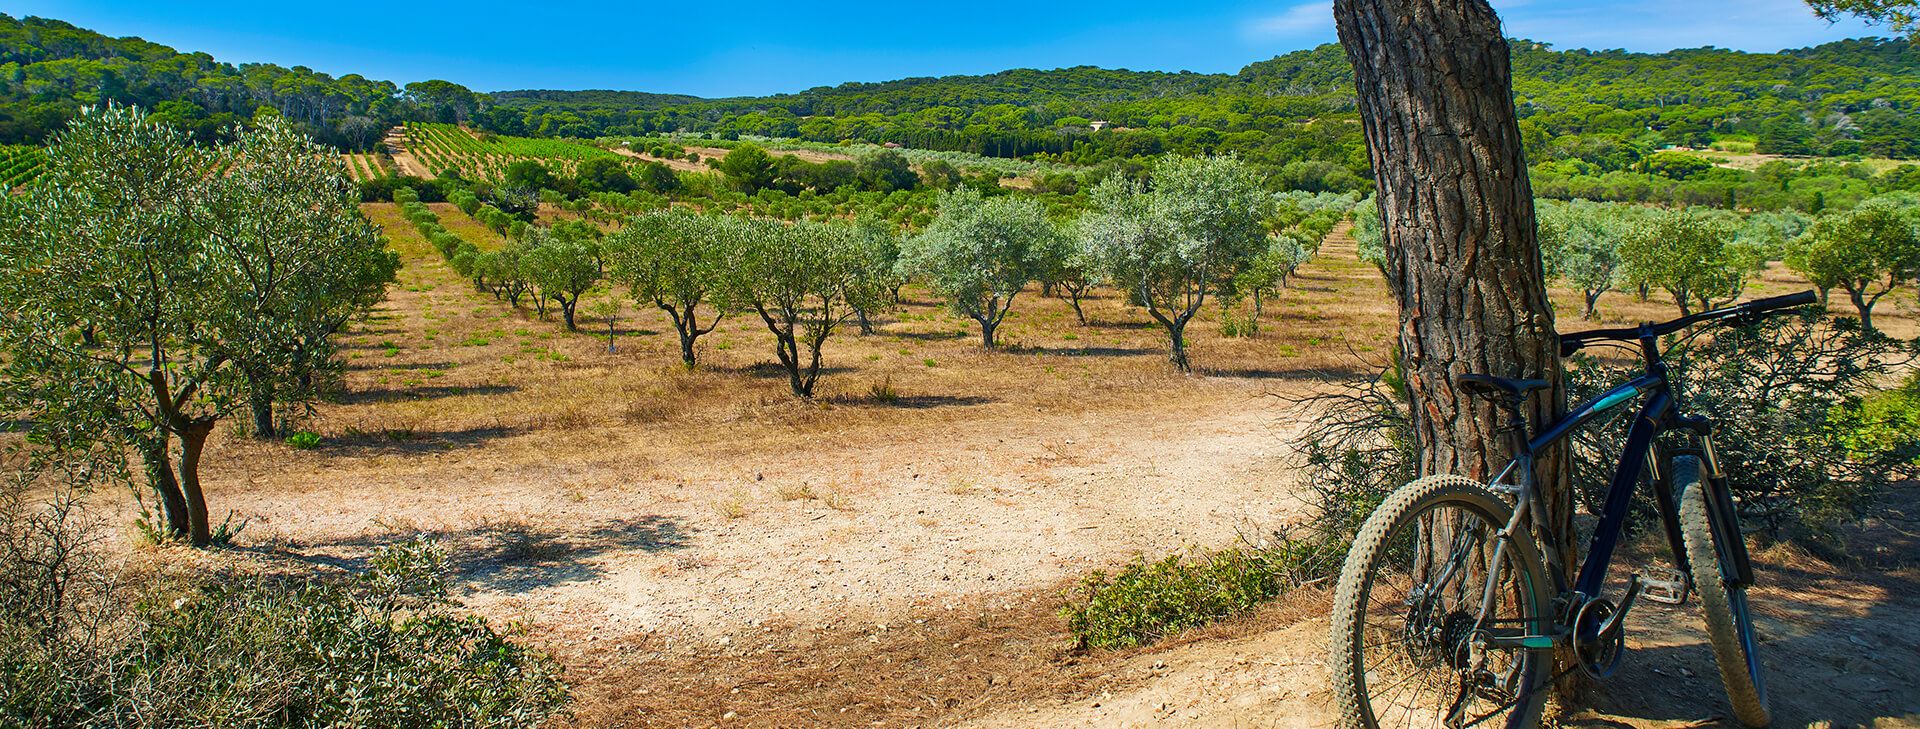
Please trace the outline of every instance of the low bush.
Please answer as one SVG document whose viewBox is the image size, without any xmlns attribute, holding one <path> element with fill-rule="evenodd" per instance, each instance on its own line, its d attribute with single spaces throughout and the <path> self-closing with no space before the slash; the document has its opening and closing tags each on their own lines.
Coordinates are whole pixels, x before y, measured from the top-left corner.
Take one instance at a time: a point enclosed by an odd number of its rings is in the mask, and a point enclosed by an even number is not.
<svg viewBox="0 0 1920 729">
<path fill-rule="evenodd" d="M 484 618 L 460 611 L 445 593 L 443 547 L 425 538 L 385 548 L 356 579 L 335 581 L 252 576 L 196 578 L 139 587 L 104 559 L 100 523 L 82 508 L 84 495 L 103 470 L 69 464 L 9 478 L 0 497 L 0 727 L 533 727 L 562 712 L 569 698 L 556 661 L 516 640 L 517 630 L 497 631 Z"/>
<path fill-rule="evenodd" d="M 1142 645 L 1177 632 L 1249 611 L 1305 582 L 1332 574 L 1344 557 L 1344 542 L 1319 538 L 1298 539 L 1285 534 L 1273 534 L 1257 543 L 1244 540 L 1240 546 L 1218 551 L 1171 555 L 1155 562 L 1140 556 L 1111 575 L 1098 570 L 1081 580 L 1061 612 L 1081 648 L 1118 648 Z"/>
</svg>

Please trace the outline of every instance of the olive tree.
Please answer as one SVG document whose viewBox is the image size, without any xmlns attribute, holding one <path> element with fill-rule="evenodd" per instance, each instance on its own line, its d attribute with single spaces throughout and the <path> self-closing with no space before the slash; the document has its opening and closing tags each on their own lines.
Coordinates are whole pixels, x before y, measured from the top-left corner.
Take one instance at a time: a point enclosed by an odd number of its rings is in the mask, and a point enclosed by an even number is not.
<svg viewBox="0 0 1920 729">
<path fill-rule="evenodd" d="M 635 217 L 605 241 L 611 280 L 627 287 L 634 302 L 652 305 L 669 314 L 679 338 L 683 363 L 690 368 L 696 364 L 696 339 L 716 328 L 727 312 L 713 305 L 710 300 L 732 262 L 740 228 L 728 219 L 701 216 L 677 207 Z M 700 312 L 702 306 L 713 310 L 705 316 Z"/>
<path fill-rule="evenodd" d="M 853 315 L 857 305 L 873 305 L 877 302 L 852 301 L 847 298 L 875 290 L 853 284 L 852 279 L 861 273 L 853 230 L 847 225 L 803 221 L 790 225 L 767 219 L 732 219 L 739 228 L 740 252 L 721 278 L 719 298 L 729 308 L 754 310 L 774 337 L 777 357 L 788 374 L 791 391 L 798 397 L 812 398 L 822 366 L 822 346 L 837 328 Z"/>
<path fill-rule="evenodd" d="M 1019 292 L 1043 272 L 1045 255 L 1060 234 L 1038 202 L 1007 197 L 984 198 L 972 188 L 940 193 L 939 215 L 922 234 L 910 240 L 904 255 L 907 269 L 921 277 L 935 294 L 944 297 L 952 313 L 970 318 L 980 325 L 983 345 L 990 349 L 996 347 L 995 333 Z"/>
<path fill-rule="evenodd" d="M 1787 265 L 1824 290 L 1836 286 L 1848 292 L 1850 300 L 1859 312 L 1862 328 L 1868 332 L 1876 331 L 1870 318 L 1873 305 L 1896 286 L 1920 276 L 1920 240 L 1910 219 L 1888 206 L 1868 204 L 1846 213 L 1832 213 L 1817 219 L 1806 236 L 1796 241 L 1786 258 Z"/>
<path fill-rule="evenodd" d="M 859 270 L 847 280 L 847 285 L 861 288 L 847 293 L 847 299 L 854 308 L 862 336 L 874 333 L 872 318 L 898 304 L 898 291 L 907 279 L 901 270 L 902 250 L 898 227 L 894 223 L 876 215 L 864 214 L 854 220 L 854 260 Z"/>
<path fill-rule="evenodd" d="M 1236 280 L 1267 246 L 1266 221 L 1273 215 L 1274 203 L 1255 168 L 1234 156 L 1206 157 L 1168 157 L 1154 165 L 1152 189 L 1121 177 L 1111 177 L 1093 190 L 1093 198 L 1100 211 L 1086 215 L 1079 232 L 1113 282 L 1136 298 L 1166 330 L 1170 340 L 1170 359 L 1181 371 L 1191 371 L 1183 330 L 1210 296 L 1231 294 Z"/>
<path fill-rule="evenodd" d="M 206 245 L 222 254 L 229 265 L 213 268 L 211 287 L 232 302 L 209 310 L 206 324 L 221 331 L 221 345 L 245 378 L 255 437 L 276 436 L 275 404 L 309 403 L 315 395 L 315 375 L 339 364 L 331 337 L 352 318 L 381 301 L 399 266 L 398 254 L 386 248 L 373 225 L 358 212 L 358 194 L 329 152 L 275 116 L 256 129 L 240 131 L 236 142 L 219 155 L 226 172 L 206 179 L 199 204 L 189 207 L 195 226 L 207 236 Z"/>
<path fill-rule="evenodd" d="M 1088 322 L 1083 308 L 1083 301 L 1093 288 L 1104 282 L 1105 274 L 1093 253 L 1084 242 L 1076 228 L 1061 230 L 1060 235 L 1049 237 L 1038 253 L 1040 261 L 1039 279 L 1053 291 L 1056 296 L 1069 302 L 1082 326 L 1087 326 Z"/>
<path fill-rule="evenodd" d="M 1316 255 L 1319 242 L 1310 238 L 1308 232 L 1289 229 L 1271 235 L 1264 249 L 1250 261 L 1247 267 L 1237 278 L 1234 288 L 1239 296 L 1251 295 L 1254 301 L 1256 317 L 1264 314 L 1264 300 L 1269 295 L 1277 296 L 1297 270 Z"/>
<path fill-rule="evenodd" d="M 1619 255 L 1626 268 L 1626 278 L 1634 285 L 1666 289 L 1683 316 L 1692 313 L 1695 303 L 1703 309 L 1710 308 L 1716 299 L 1729 300 L 1738 295 L 1744 285 L 1748 268 L 1728 246 L 1736 231 L 1723 217 L 1689 209 L 1657 213 L 1633 226 L 1619 245 Z"/>
<path fill-rule="evenodd" d="M 575 312 L 581 296 L 599 283 L 604 273 L 599 244 L 593 237 L 592 225 L 571 226 L 563 223 L 550 229 L 531 225 L 523 235 L 528 245 L 523 261 L 526 279 L 538 290 L 538 298 L 552 300 L 559 304 L 565 325 L 569 331 L 577 331 Z"/>
<path fill-rule="evenodd" d="M 1590 320 L 1596 318 L 1598 298 L 1614 287 L 1621 263 L 1618 251 L 1620 241 L 1631 215 L 1621 205 L 1576 200 L 1564 203 L 1537 204 L 1542 211 L 1539 217 L 1538 236 L 1549 274 L 1558 276 L 1581 290 L 1584 304 L 1582 320 Z"/>
<path fill-rule="evenodd" d="M 213 541 L 199 468 L 206 444 L 219 420 L 249 403 L 248 366 L 274 367 L 266 377 L 286 379 L 328 352 L 311 341 L 331 316 L 371 305 L 373 289 L 391 279 L 391 259 L 367 252 L 380 244 L 354 205 L 341 203 L 349 190 L 301 165 L 316 164 L 314 151 L 271 121 L 227 147 L 204 148 L 132 108 L 89 109 L 52 140 L 43 181 L 26 194 L 0 200 L 0 287 L 10 299 L 0 310 L 0 342 L 7 350 L 0 391 L 40 442 L 75 448 L 97 443 L 131 447 L 144 463 L 147 485 L 158 494 L 170 534 L 205 546 Z M 352 260 L 341 251 L 353 252 L 369 269 L 341 271 Z M 321 160 L 340 173 L 336 156 Z M 339 301 L 303 301 L 337 294 Z"/>
</svg>

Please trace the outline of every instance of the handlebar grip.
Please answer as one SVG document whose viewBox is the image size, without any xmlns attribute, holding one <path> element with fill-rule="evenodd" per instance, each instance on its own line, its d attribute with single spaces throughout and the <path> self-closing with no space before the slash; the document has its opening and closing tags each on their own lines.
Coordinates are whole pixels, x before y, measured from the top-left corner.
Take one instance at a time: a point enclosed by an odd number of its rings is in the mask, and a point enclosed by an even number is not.
<svg viewBox="0 0 1920 729">
<path fill-rule="evenodd" d="M 1745 305 L 1747 311 L 1756 313 L 1775 309 L 1799 306 L 1813 303 L 1817 301 L 1817 294 L 1811 290 L 1756 300 L 1749 302 Z"/>
</svg>

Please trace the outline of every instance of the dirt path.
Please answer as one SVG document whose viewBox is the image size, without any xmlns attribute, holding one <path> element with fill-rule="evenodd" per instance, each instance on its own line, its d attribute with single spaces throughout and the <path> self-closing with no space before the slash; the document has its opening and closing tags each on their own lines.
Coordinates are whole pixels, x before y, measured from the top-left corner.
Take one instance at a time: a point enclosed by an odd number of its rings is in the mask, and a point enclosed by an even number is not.
<svg viewBox="0 0 1920 729">
<path fill-rule="evenodd" d="M 701 172 L 710 169 L 705 165 L 704 160 L 708 155 L 702 154 L 703 162 L 697 163 L 689 161 L 683 158 L 662 158 L 636 152 L 626 147 L 616 146 L 611 148 L 615 153 L 625 156 L 651 162 L 661 162 L 678 171 L 693 172 Z"/>
<path fill-rule="evenodd" d="M 1912 575 L 1834 575 L 1826 564 L 1804 559 L 1790 559 L 1761 566 L 1760 587 L 1750 595 L 1760 633 L 1774 727 L 1920 727 L 1920 592 Z M 958 725 L 970 729 L 1009 729 L 1040 726 L 1163 729 L 1190 727 L 1330 727 L 1333 723 L 1325 663 L 1326 619 L 1318 616 L 1276 631 L 1201 642 L 1128 657 L 1110 669 L 1113 673 L 1147 675 L 1148 679 L 1117 690 L 1073 698 L 1024 702 Z M 1673 729 L 1708 726 L 1735 728 L 1706 638 L 1697 600 L 1678 607 L 1642 602 L 1629 617 L 1627 654 L 1618 673 L 1600 685 L 1590 708 L 1561 719 L 1560 726 L 1596 729 Z"/>
<path fill-rule="evenodd" d="M 390 129 L 385 140 L 390 155 L 393 160 L 398 175 L 418 177 L 422 179 L 433 179 L 437 177 L 414 157 L 408 148 L 403 126 Z"/>
</svg>

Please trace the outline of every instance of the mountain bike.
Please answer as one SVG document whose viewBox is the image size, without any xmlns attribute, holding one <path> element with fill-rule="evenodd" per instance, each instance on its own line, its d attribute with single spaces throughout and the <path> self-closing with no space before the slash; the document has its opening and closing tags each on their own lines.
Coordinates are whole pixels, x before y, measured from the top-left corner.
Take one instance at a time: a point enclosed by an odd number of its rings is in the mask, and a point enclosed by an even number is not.
<svg viewBox="0 0 1920 729">
<path fill-rule="evenodd" d="M 1639 598 L 1679 605 L 1693 592 L 1699 596 L 1709 637 L 1735 716 L 1746 725 L 1764 726 L 1770 718 L 1745 591 L 1754 581 L 1734 502 L 1713 446 L 1713 421 L 1686 412 L 1662 359 L 1659 337 L 1699 324 L 1749 325 L 1777 310 L 1813 303 L 1812 291 L 1750 302 L 1638 327 L 1584 331 L 1560 336 L 1562 358 L 1596 342 L 1637 342 L 1645 373 L 1582 404 L 1531 436 L 1520 405 L 1551 383 L 1468 373 L 1455 379 L 1460 392 L 1493 401 L 1515 455 L 1489 486 L 1453 474 L 1423 477 L 1396 490 L 1367 518 L 1345 560 L 1336 591 L 1330 635 L 1332 682 L 1343 727 L 1435 726 L 1457 729 L 1482 725 L 1524 729 L 1536 726 L 1552 683 L 1575 669 L 1601 680 L 1616 671 L 1624 651 L 1624 619 Z M 1636 397 L 1643 403 L 1632 422 L 1585 557 L 1572 571 L 1542 545 L 1560 543 L 1534 476 L 1535 455 Z M 1674 569 L 1652 566 L 1631 575 L 1616 602 L 1601 596 L 1643 467 L 1673 555 Z M 1576 664 L 1553 674 L 1555 649 L 1570 648 Z M 1664 447 L 1660 435 L 1676 432 L 1684 446 Z"/>
</svg>

